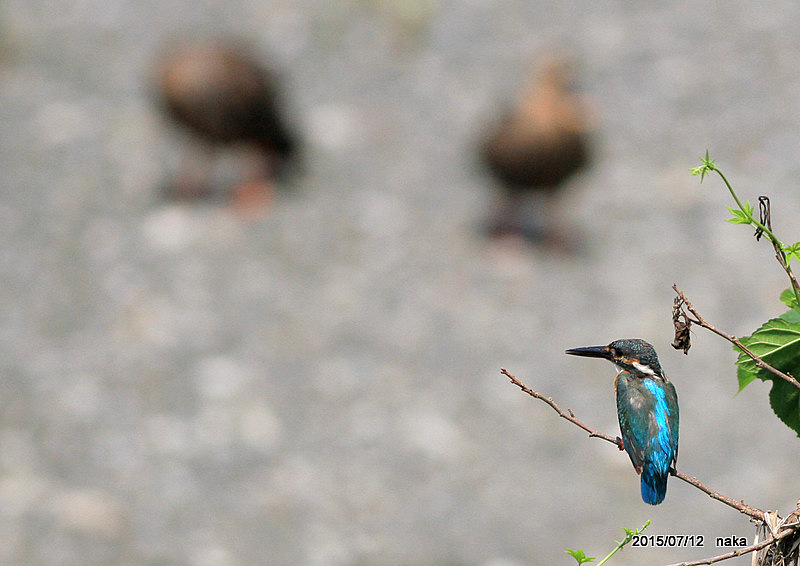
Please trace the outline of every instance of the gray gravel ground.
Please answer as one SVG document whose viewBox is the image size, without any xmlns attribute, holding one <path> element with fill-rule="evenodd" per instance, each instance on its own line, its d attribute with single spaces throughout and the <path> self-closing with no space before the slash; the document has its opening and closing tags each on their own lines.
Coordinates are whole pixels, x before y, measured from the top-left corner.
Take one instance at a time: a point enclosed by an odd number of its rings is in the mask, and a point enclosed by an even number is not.
<svg viewBox="0 0 800 566">
<path fill-rule="evenodd" d="M 800 6 L 795 2 L 689 2 L 277 1 L 171 2 L 5 0 L 0 6 L 0 302 L 0 564 L 508 565 L 570 564 L 566 546 L 603 556 L 625 528 L 652 521 L 648 534 L 703 534 L 703 549 L 626 549 L 613 564 L 656 564 L 717 555 L 716 536 L 754 534 L 746 519 L 675 479 L 662 506 L 645 506 L 627 456 L 558 419 L 546 406 L 523 395 L 498 374 L 501 365 L 609 434 L 616 432 L 611 365 L 563 356 L 563 349 L 635 336 L 653 341 L 679 393 L 682 411 L 680 469 L 738 500 L 787 513 L 799 495 L 800 443 L 769 411 L 766 385 L 756 383 L 737 396 L 730 347 L 698 329 L 688 358 L 670 348 L 671 283 L 677 282 L 709 320 L 734 334 L 745 334 L 782 309 L 775 297 L 786 284 L 766 244 L 753 242 L 749 230 L 723 222 L 728 195 L 714 178 L 701 185 L 687 173 L 707 147 L 746 197 L 773 196 L 775 228 L 789 240 L 800 235 L 800 70 Z M 305 166 L 292 197 L 282 198 L 263 220 L 243 220 L 224 207 L 160 203 L 155 189 L 175 165 L 178 139 L 157 117 L 147 97 L 147 73 L 157 47 L 171 35 L 233 33 L 250 39 L 285 70 L 296 121 L 308 141 Z M 474 140 L 502 100 L 510 100 L 532 58 L 553 44 L 569 46 L 582 62 L 582 81 L 600 116 L 596 165 L 571 184 L 564 197 L 567 221 L 585 234 L 584 253 L 571 256 L 486 242 L 478 235 L 492 184 L 473 160 Z"/>
</svg>

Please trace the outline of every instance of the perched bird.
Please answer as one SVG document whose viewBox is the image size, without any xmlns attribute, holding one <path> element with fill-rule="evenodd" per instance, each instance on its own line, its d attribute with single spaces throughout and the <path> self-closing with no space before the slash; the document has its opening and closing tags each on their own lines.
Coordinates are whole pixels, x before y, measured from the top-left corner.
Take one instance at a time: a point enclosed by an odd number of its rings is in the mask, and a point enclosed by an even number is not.
<svg viewBox="0 0 800 566">
<path fill-rule="evenodd" d="M 297 137 L 288 129 L 279 92 L 277 75 L 261 63 L 248 48 L 233 41 L 209 40 L 186 43 L 166 50 L 156 67 L 155 77 L 156 97 L 166 115 L 190 133 L 206 155 L 195 162 L 193 171 L 185 171 L 174 190 L 175 196 L 189 197 L 214 195 L 214 188 L 209 186 L 209 169 L 214 165 L 210 155 L 221 148 L 242 147 L 249 151 L 249 171 L 241 175 L 237 191 L 252 191 L 254 185 L 267 189 L 283 165 L 296 155 Z"/>
<path fill-rule="evenodd" d="M 679 411 L 675 388 L 661 369 L 655 350 L 648 342 L 640 339 L 621 339 L 604 346 L 585 347 L 566 350 L 566 354 L 607 359 L 616 365 L 619 370 L 615 383 L 617 410 L 623 445 L 637 473 L 641 475 L 641 495 L 646 504 L 657 505 L 663 501 L 666 493 L 669 470 L 676 462 L 678 449 Z"/>
<path fill-rule="evenodd" d="M 490 222 L 488 232 L 493 236 L 517 234 L 532 240 L 542 240 L 553 236 L 554 213 L 552 199 L 557 190 L 567 179 L 586 165 L 589 159 L 589 132 L 592 127 L 592 120 L 587 104 L 572 91 L 571 86 L 573 73 L 570 62 L 564 57 L 552 55 L 541 59 L 531 82 L 523 92 L 517 107 L 512 109 L 491 129 L 480 147 L 482 161 L 502 185 L 502 197 L 494 217 Z M 533 195 L 538 195 L 538 222 L 525 217 L 523 209 L 524 199 Z"/>
</svg>

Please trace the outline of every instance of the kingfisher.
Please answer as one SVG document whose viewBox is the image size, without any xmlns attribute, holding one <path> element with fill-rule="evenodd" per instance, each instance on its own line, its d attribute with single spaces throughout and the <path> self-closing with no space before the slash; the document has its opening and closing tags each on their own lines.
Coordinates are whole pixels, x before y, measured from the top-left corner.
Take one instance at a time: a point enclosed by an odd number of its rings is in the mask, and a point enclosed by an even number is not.
<svg viewBox="0 0 800 566">
<path fill-rule="evenodd" d="M 679 411 L 676 390 L 663 371 L 653 346 L 642 339 L 619 339 L 605 346 L 584 347 L 565 350 L 566 354 L 607 359 L 613 363 L 619 371 L 615 379 L 615 387 L 618 418 L 622 437 L 620 449 L 625 449 L 636 471 L 641 477 L 641 494 L 644 502 L 654 506 L 660 504 L 665 498 L 670 467 L 675 465 L 677 459 L 679 427 Z"/>
</svg>

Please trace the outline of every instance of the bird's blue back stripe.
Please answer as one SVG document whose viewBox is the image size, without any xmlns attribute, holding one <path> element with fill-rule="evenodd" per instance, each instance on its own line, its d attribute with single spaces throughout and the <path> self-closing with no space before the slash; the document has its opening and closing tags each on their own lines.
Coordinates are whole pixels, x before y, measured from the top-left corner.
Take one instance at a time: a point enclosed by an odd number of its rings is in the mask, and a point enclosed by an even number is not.
<svg viewBox="0 0 800 566">
<path fill-rule="evenodd" d="M 645 379 L 644 384 L 654 397 L 654 414 L 658 428 L 658 432 L 649 440 L 649 444 L 652 462 L 657 471 L 661 474 L 666 474 L 668 470 L 673 457 L 672 442 L 668 420 L 668 410 L 666 396 L 663 388 L 659 383 Z"/>
</svg>

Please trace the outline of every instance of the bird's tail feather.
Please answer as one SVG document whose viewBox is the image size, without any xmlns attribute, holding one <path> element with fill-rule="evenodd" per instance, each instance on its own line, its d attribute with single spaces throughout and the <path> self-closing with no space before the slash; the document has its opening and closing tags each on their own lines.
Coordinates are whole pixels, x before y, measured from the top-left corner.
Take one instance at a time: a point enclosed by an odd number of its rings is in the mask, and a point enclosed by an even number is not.
<svg viewBox="0 0 800 566">
<path fill-rule="evenodd" d="M 641 474 L 641 494 L 644 502 L 653 505 L 659 505 L 664 499 L 666 494 L 668 473 L 660 473 L 656 470 L 646 465 Z"/>
</svg>

